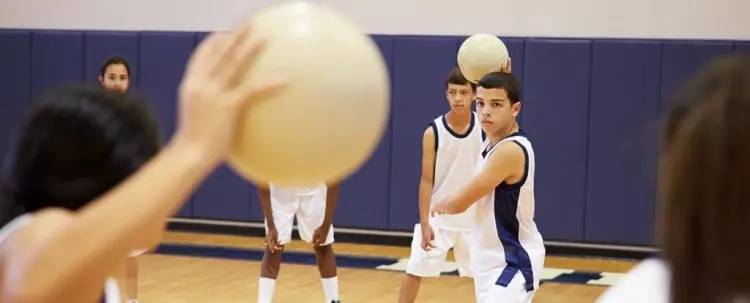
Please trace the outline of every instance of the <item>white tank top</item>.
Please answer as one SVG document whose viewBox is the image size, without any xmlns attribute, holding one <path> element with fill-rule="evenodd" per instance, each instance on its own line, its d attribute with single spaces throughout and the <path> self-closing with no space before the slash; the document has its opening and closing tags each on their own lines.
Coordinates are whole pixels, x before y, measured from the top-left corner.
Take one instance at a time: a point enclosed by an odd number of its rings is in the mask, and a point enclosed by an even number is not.
<svg viewBox="0 0 750 303">
<path fill-rule="evenodd" d="M 16 231 L 22 227 L 32 219 L 32 214 L 28 213 L 16 218 L 4 226 L 0 230 L 0 246 L 2 246 L 12 233 Z M 119 288 L 115 279 L 108 277 L 105 282 L 104 292 L 104 296 L 100 302 L 107 303 L 120 303 L 120 293 Z"/>
<path fill-rule="evenodd" d="M 521 181 L 512 185 L 501 183 L 491 192 L 477 202 L 477 228 L 473 231 L 472 256 L 472 263 L 475 267 L 476 272 L 481 273 L 493 272 L 502 270 L 498 284 L 505 286 L 510 282 L 515 274 L 520 272 L 525 280 L 526 290 L 532 290 L 538 288 L 540 276 L 542 272 L 545 253 L 543 239 L 534 221 L 535 201 L 534 196 L 535 158 L 531 143 L 520 130 L 502 140 L 493 146 L 489 146 L 489 140 L 484 143 L 484 147 L 479 159 L 477 170 L 481 171 L 485 166 L 489 158 L 495 151 L 497 146 L 505 142 L 512 141 L 522 147 L 525 155 L 525 174 Z"/>
<path fill-rule="evenodd" d="M 468 183 L 474 174 L 477 160 L 482 144 L 482 131 L 477 118 L 473 112 L 469 128 L 465 134 L 458 134 L 449 127 L 445 115 L 435 118 L 431 125 L 436 139 L 435 145 L 436 149 L 432 197 L 432 202 L 437 202 L 456 192 Z M 474 225 L 475 211 L 475 206 L 471 206 L 464 213 L 452 215 L 441 215 L 431 219 L 431 226 L 443 229 L 458 231 L 470 231 Z"/>
</svg>

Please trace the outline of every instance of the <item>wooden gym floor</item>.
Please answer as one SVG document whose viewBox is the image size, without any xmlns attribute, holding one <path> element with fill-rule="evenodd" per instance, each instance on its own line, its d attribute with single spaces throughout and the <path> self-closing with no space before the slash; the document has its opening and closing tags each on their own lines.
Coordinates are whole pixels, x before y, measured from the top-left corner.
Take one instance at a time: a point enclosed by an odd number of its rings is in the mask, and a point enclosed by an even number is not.
<svg viewBox="0 0 750 303">
<path fill-rule="evenodd" d="M 257 283 L 260 262 L 225 258 L 191 257 L 160 254 L 147 254 L 138 258 L 140 270 L 139 285 L 139 295 L 141 303 L 224 302 L 256 302 Z M 338 273 L 342 302 L 396 302 L 403 273 L 365 268 L 340 267 Z M 276 287 L 275 302 L 324 302 L 317 267 L 313 265 L 283 263 Z M 452 276 L 444 276 L 438 279 L 425 279 L 416 302 L 473 302 L 473 288 L 470 280 Z M 542 285 L 535 295 L 534 302 L 592 302 L 606 289 L 601 286 L 547 282 Z M 263 247 L 263 238 L 180 232 L 168 232 L 163 242 L 167 244 L 184 244 L 259 249 Z M 630 269 L 636 262 L 632 260 L 594 259 L 548 256 L 545 262 L 545 267 L 566 268 L 583 271 L 623 273 Z M 338 255 L 398 258 L 408 257 L 409 247 L 338 243 L 334 243 L 334 249 Z M 312 252 L 311 248 L 304 242 L 295 241 L 285 247 L 287 252 Z"/>
</svg>

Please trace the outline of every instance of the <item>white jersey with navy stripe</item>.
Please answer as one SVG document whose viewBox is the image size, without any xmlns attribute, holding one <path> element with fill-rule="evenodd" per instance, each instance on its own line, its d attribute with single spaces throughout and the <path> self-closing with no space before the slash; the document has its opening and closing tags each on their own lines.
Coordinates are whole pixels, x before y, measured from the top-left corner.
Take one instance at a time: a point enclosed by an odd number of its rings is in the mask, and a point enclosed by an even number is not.
<svg viewBox="0 0 750 303">
<path fill-rule="evenodd" d="M 499 145 L 505 142 L 511 141 L 522 148 L 525 156 L 525 174 L 521 181 L 513 185 L 509 185 L 503 182 L 491 192 L 476 203 L 477 209 L 477 225 L 473 235 L 474 239 L 472 254 L 473 269 L 480 275 L 485 274 L 489 278 L 493 279 L 495 285 L 507 286 L 516 274 L 520 273 L 523 277 L 526 290 L 531 291 L 538 288 L 540 275 L 542 271 L 545 253 L 542 237 L 534 221 L 535 202 L 534 197 L 535 159 L 531 142 L 527 139 L 523 132 L 519 131 L 505 138 L 493 146 L 489 146 L 489 139 L 484 144 L 484 151 L 480 154 L 477 166 L 478 171 L 484 168 L 489 158 Z"/>
<path fill-rule="evenodd" d="M 464 134 L 458 134 L 448 126 L 445 115 L 436 118 L 431 125 L 436 139 L 435 145 L 436 149 L 432 197 L 432 202 L 437 202 L 456 192 L 469 182 L 474 173 L 478 155 L 481 150 L 482 142 L 482 131 L 475 113 L 473 113 L 469 128 Z M 462 213 L 454 215 L 442 215 L 431 219 L 431 226 L 438 228 L 457 231 L 470 231 L 475 223 L 475 207 L 473 206 Z"/>
</svg>

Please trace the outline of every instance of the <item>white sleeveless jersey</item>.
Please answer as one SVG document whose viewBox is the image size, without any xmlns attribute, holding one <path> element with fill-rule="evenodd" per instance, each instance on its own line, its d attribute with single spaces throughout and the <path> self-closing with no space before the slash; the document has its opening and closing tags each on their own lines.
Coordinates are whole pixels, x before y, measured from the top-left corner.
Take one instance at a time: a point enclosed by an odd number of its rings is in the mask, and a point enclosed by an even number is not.
<svg viewBox="0 0 750 303">
<path fill-rule="evenodd" d="M 444 114 L 432 122 L 431 126 L 435 135 L 436 157 L 435 155 L 433 188 L 431 201 L 437 202 L 458 191 L 470 181 L 474 174 L 478 155 L 481 151 L 482 141 L 482 131 L 475 113 L 473 113 L 469 128 L 465 134 L 458 134 L 449 127 Z M 470 231 L 474 225 L 475 207 L 471 206 L 464 213 L 452 215 L 442 215 L 431 219 L 431 225 L 438 228 L 459 231 Z"/>
<path fill-rule="evenodd" d="M 538 288 L 540 276 L 542 272 L 545 253 L 542 237 L 534 221 L 535 202 L 534 197 L 535 159 L 531 142 L 520 131 L 505 138 L 493 146 L 489 146 L 489 140 L 484 143 L 484 147 L 477 164 L 477 170 L 481 172 L 489 158 L 501 143 L 511 141 L 523 148 L 525 159 L 525 174 L 521 181 L 513 185 L 509 185 L 503 182 L 492 191 L 477 202 L 477 226 L 473 233 L 474 240 L 472 244 L 472 260 L 476 273 L 491 273 L 502 272 L 495 283 L 505 287 L 519 271 L 525 280 L 525 288 L 530 291 Z"/>
<path fill-rule="evenodd" d="M 6 240 L 10 237 L 11 234 L 22 227 L 31 220 L 32 214 L 27 213 L 16 218 L 4 226 L 0 230 L 0 246 L 2 246 Z M 107 278 L 105 282 L 104 291 L 102 298 L 97 302 L 106 303 L 120 303 L 120 293 L 119 288 L 115 279 L 111 278 Z"/>
</svg>

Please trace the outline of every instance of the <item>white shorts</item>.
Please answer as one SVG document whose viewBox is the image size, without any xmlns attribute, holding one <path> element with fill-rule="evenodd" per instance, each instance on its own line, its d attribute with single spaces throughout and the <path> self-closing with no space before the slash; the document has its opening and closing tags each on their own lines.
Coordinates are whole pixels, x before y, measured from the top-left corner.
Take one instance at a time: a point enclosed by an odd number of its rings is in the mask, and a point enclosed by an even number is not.
<svg viewBox="0 0 750 303">
<path fill-rule="evenodd" d="M 325 216 L 326 196 L 325 191 L 312 195 L 297 195 L 291 194 L 281 191 L 276 191 L 271 189 L 271 207 L 275 225 L 278 233 L 278 239 L 280 246 L 291 242 L 292 230 L 295 217 L 296 216 L 299 235 L 302 240 L 311 243 L 314 232 L 323 222 Z M 333 233 L 333 224 L 328 232 L 325 242 L 320 245 L 328 245 L 334 242 Z"/>
<path fill-rule="evenodd" d="M 490 273 L 480 274 L 476 274 L 474 278 L 475 292 L 477 303 L 503 302 L 512 303 L 531 303 L 536 290 L 527 291 L 525 285 L 525 280 L 521 272 L 517 272 L 507 286 L 501 286 L 496 283 L 503 271 L 501 270 Z"/>
<path fill-rule="evenodd" d="M 422 236 L 420 224 L 415 224 L 410 257 L 407 266 L 406 272 L 412 275 L 422 277 L 438 277 L 443 269 L 449 249 L 453 248 L 454 253 L 460 276 L 465 277 L 472 277 L 470 262 L 470 231 L 454 231 L 433 227 L 434 236 L 433 247 L 430 251 L 425 251 L 421 246 Z"/>
</svg>

